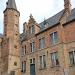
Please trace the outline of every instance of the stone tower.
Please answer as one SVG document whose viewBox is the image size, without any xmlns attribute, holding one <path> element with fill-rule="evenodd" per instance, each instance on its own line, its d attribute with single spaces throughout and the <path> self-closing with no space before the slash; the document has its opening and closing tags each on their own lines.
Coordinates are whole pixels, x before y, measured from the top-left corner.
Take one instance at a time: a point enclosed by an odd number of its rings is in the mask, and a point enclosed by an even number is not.
<svg viewBox="0 0 75 75">
<path fill-rule="evenodd" d="M 3 71 L 2 75 L 21 75 L 20 60 L 20 54 L 19 56 L 20 51 L 19 53 L 20 48 L 19 35 L 20 37 L 19 30 L 19 20 L 20 14 L 18 10 L 17 9 L 16 5 L 15 0 L 8 0 L 8 2 L 6 4 L 6 9 L 4 11 L 4 35 L 3 42 L 2 57 L 4 63 L 3 70 Z"/>
</svg>

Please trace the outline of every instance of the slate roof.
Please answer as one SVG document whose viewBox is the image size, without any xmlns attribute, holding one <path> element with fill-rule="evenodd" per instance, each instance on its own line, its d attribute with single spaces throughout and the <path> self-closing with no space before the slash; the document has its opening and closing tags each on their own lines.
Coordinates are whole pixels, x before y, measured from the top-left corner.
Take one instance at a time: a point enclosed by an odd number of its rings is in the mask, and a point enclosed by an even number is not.
<svg viewBox="0 0 75 75">
<path fill-rule="evenodd" d="M 15 0 L 8 0 L 7 5 L 6 9 L 7 8 L 11 8 L 17 10 L 17 9 L 16 5 Z"/>
<path fill-rule="evenodd" d="M 36 35 L 50 28 L 51 27 L 55 26 L 60 23 L 60 20 L 64 12 L 64 10 L 61 11 L 55 15 L 40 23 L 39 25 L 41 29 L 40 32 L 39 31 Z M 75 20 L 75 8 L 73 9 L 72 10 L 71 15 L 68 17 L 66 23 L 70 22 L 71 21 Z M 21 37 L 25 37 L 26 36 L 24 32 L 23 34 L 22 32 Z M 45 23 L 48 23 L 48 28 L 45 28 Z"/>
<path fill-rule="evenodd" d="M 48 27 L 50 27 L 54 26 L 60 22 L 60 18 L 61 18 L 64 12 L 64 10 L 61 11 L 55 15 L 51 17 L 46 20 L 46 23 L 48 23 Z M 67 23 L 75 19 L 75 8 L 73 9 L 72 10 L 71 14 L 67 19 Z M 40 24 L 41 31 L 45 30 L 45 28 L 44 21 L 41 23 Z"/>
<path fill-rule="evenodd" d="M 57 22 L 58 24 L 61 17 L 63 14 L 64 10 L 61 11 L 55 15 L 51 17 L 46 20 L 45 19 L 46 23 L 48 23 L 49 28 L 50 27 L 57 24 Z M 44 20 L 41 24 L 40 22 L 40 26 L 41 30 L 44 30 L 45 27 L 44 22 Z"/>
<path fill-rule="evenodd" d="M 75 8 L 73 9 L 72 10 L 71 15 L 67 18 L 67 22 L 69 22 L 73 20 L 75 20 Z"/>
</svg>

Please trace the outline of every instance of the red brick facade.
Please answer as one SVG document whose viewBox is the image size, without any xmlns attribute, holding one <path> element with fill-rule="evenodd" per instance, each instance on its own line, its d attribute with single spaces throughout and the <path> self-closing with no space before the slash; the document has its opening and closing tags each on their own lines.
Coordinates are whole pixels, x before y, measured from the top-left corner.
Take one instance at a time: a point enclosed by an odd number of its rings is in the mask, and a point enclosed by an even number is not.
<svg viewBox="0 0 75 75">
<path fill-rule="evenodd" d="M 24 51 L 24 47 L 25 45 L 26 47 L 26 54 L 22 55 L 21 61 L 23 62 L 24 61 L 26 62 L 25 67 L 26 65 L 25 69 L 26 68 L 25 72 L 22 72 L 22 74 L 27 75 L 32 75 L 31 72 L 31 68 L 30 64 L 31 66 L 30 59 L 36 58 L 35 59 L 35 63 L 31 63 L 34 64 L 35 64 L 35 74 L 33 75 L 75 75 L 75 66 L 71 64 L 71 61 L 72 57 L 70 57 L 70 53 L 72 53 L 72 51 L 75 51 L 75 34 L 74 36 L 75 28 L 75 19 L 70 21 L 67 21 L 69 16 L 72 15 L 73 11 L 72 12 L 71 14 L 70 0 L 65 0 L 64 2 L 65 2 L 64 8 L 65 7 L 64 11 L 59 20 L 59 21 L 60 22 L 55 25 L 50 27 L 46 26 L 48 27 L 43 30 L 42 31 L 40 27 L 38 23 L 38 27 L 34 29 L 37 30 L 37 28 L 40 29 L 37 33 L 30 34 L 28 33 L 29 29 L 29 27 L 27 30 L 27 27 L 26 28 L 27 32 L 26 32 L 21 35 L 23 39 L 21 42 L 22 45 L 21 45 L 23 48 L 21 51 L 22 52 L 23 49 Z M 57 52 L 58 54 L 58 59 L 59 63 L 57 62 L 59 65 L 60 66 L 53 66 L 51 54 L 55 53 Z M 51 42 L 52 42 L 51 36 L 50 35 L 55 32 L 56 32 L 57 32 L 58 40 L 58 42 L 57 43 L 53 45 Z M 41 69 L 40 66 L 41 59 L 40 61 L 40 56 L 42 56 L 45 55 L 45 59 L 46 67 Z M 42 39 L 40 38 L 45 38 L 45 47 L 42 49 L 40 49 L 40 43 L 39 39 Z M 35 43 L 34 47 L 35 45 L 35 51 L 33 52 L 31 52 L 30 42 L 31 43 L 33 42 Z M 28 24 L 25 26 L 29 26 L 31 25 L 32 27 L 32 25 L 36 26 L 36 20 L 35 22 Z M 30 18 L 29 21 L 34 20 Z M 69 4 L 66 4 L 66 1 L 67 1 L 67 3 Z M 75 57 L 75 54 L 74 55 Z"/>
</svg>

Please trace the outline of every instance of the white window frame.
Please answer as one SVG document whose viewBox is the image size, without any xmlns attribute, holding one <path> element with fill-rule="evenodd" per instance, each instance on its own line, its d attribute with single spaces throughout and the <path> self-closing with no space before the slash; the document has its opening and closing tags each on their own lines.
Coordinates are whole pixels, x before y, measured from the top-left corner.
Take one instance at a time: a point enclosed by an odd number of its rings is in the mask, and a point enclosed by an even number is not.
<svg viewBox="0 0 75 75">
<path fill-rule="evenodd" d="M 31 48 L 31 52 L 34 52 L 35 50 L 35 42 L 31 42 L 33 43 L 30 43 Z"/>
<path fill-rule="evenodd" d="M 44 69 L 46 66 L 46 56 L 45 55 L 39 57 L 41 58 L 40 61 L 40 69 Z M 45 58 L 43 57 L 45 56 Z"/>
<path fill-rule="evenodd" d="M 25 55 L 26 53 L 26 48 L 25 50 L 26 45 L 25 48 L 23 45 L 22 50 L 22 55 Z"/>
<path fill-rule="evenodd" d="M 57 43 L 58 43 L 58 34 L 57 31 L 50 34 L 51 39 L 51 43 L 55 45 Z M 57 35 L 56 37 L 55 36 L 55 32 Z M 54 38 L 57 38 L 57 42 L 56 40 L 56 39 Z"/>
<path fill-rule="evenodd" d="M 30 59 L 31 63 L 30 61 L 30 64 L 35 64 L 35 58 Z"/>
<path fill-rule="evenodd" d="M 70 63 L 71 65 L 75 65 L 75 50 L 73 49 L 72 51 L 69 52 L 69 58 L 70 58 L 70 53 L 72 52 L 73 53 L 73 58 L 72 59 L 74 59 L 74 62 L 73 63 L 71 63 L 71 59 L 70 59 Z M 74 64 L 73 64 L 74 63 Z"/>
<path fill-rule="evenodd" d="M 26 69 L 26 61 L 22 61 L 22 72 L 25 73 Z"/>
<path fill-rule="evenodd" d="M 39 40 L 40 49 L 44 49 L 45 47 L 45 37 L 44 37 L 40 39 Z"/>
<path fill-rule="evenodd" d="M 29 33 L 31 34 L 35 32 L 35 29 L 33 24 L 30 28 L 29 26 Z"/>
<path fill-rule="evenodd" d="M 58 54 L 58 52 L 52 52 L 54 53 L 50 53 L 52 66 L 55 67 L 59 66 L 59 64 L 57 65 L 57 63 L 56 58 L 58 60 L 58 64 L 59 63 Z"/>
</svg>

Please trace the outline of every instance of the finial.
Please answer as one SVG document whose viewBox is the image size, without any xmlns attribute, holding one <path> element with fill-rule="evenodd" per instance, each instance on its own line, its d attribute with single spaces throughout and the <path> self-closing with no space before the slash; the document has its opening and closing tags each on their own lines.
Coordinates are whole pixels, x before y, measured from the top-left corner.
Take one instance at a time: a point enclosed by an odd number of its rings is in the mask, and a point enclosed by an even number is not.
<svg viewBox="0 0 75 75">
<path fill-rule="evenodd" d="M 30 12 L 30 18 L 33 18 L 32 14 Z"/>
<path fill-rule="evenodd" d="M 44 18 L 44 25 L 47 23 L 45 17 Z"/>
</svg>

